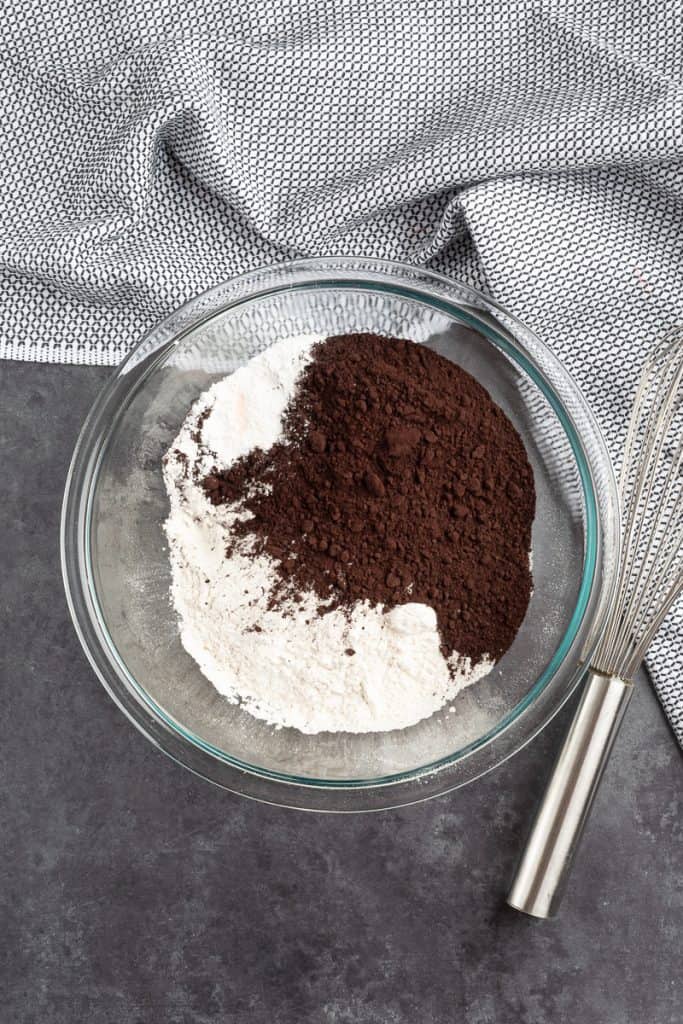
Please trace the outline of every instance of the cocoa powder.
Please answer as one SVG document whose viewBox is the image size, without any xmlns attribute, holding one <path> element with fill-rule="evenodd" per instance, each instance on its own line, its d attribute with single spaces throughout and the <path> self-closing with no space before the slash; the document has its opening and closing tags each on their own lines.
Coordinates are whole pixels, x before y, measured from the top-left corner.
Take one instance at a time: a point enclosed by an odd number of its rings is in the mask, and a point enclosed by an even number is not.
<svg viewBox="0 0 683 1024">
<path fill-rule="evenodd" d="M 285 418 L 282 439 L 266 452 L 256 449 L 224 470 L 215 469 L 202 483 L 213 504 L 240 502 L 252 517 L 238 525 L 239 536 L 249 536 L 256 552 L 266 552 L 276 561 L 279 582 L 270 599 L 273 606 L 300 599 L 301 592 L 312 591 L 321 597 L 320 614 L 330 607 L 350 607 L 361 600 L 390 609 L 406 602 L 421 602 L 435 608 L 444 656 L 456 651 L 477 661 L 485 654 L 497 660 L 511 644 L 526 612 L 532 586 L 529 558 L 535 503 L 534 479 L 521 438 L 507 417 L 474 378 L 445 357 L 407 340 L 360 334 L 330 338 L 316 346 L 312 360 L 303 371 Z"/>
</svg>

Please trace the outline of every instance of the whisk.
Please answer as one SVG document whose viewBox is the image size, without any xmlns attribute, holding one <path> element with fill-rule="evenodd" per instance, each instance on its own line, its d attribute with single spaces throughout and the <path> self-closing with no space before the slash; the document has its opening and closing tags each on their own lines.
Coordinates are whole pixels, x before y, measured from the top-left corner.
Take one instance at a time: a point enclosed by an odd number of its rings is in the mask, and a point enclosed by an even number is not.
<svg viewBox="0 0 683 1024">
<path fill-rule="evenodd" d="M 683 588 L 683 328 L 676 328 L 654 349 L 643 367 L 627 432 L 619 480 L 622 518 L 622 541 L 614 599 L 607 612 L 606 621 L 590 665 L 583 694 L 536 817 L 507 900 L 510 905 L 535 917 L 550 917 L 558 907 L 576 848 L 633 689 L 633 678 L 662 621 Z"/>
</svg>

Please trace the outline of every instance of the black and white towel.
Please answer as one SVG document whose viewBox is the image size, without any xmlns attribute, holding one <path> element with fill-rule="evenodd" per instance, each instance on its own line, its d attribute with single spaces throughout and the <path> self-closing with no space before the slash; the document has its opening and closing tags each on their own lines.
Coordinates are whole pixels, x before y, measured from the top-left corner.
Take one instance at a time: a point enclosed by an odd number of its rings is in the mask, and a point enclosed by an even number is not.
<svg viewBox="0 0 683 1024">
<path fill-rule="evenodd" d="M 33 360 L 115 364 L 146 329 L 192 295 L 249 267 L 299 255 L 364 254 L 424 263 L 489 291 L 535 330 L 574 373 L 616 453 L 638 368 L 646 350 L 667 327 L 683 320 L 683 22 L 679 0 L 275 0 L 258 5 L 235 0 L 42 0 L 7 0 L 3 6 L 3 60 L 0 69 L 0 355 Z M 652 648 L 649 668 L 678 739 L 683 742 L 683 611 L 671 616 Z"/>
</svg>

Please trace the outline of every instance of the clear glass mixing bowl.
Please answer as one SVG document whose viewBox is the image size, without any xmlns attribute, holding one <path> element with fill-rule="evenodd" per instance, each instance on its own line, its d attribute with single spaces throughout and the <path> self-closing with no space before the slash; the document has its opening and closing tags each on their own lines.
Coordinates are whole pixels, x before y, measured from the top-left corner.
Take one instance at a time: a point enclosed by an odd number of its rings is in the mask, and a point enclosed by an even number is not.
<svg viewBox="0 0 683 1024">
<path fill-rule="evenodd" d="M 573 380 L 541 342 L 506 310 L 468 287 L 421 269 L 369 259 L 318 259 L 282 265 L 245 274 L 191 301 L 147 336 L 118 369 L 94 405 L 78 440 L 67 483 L 62 518 L 62 556 L 66 591 L 77 632 L 96 673 L 119 706 L 149 739 L 189 769 L 227 789 L 274 803 L 311 809 L 342 811 L 379 809 L 426 799 L 473 780 L 518 750 L 543 727 L 571 693 L 590 654 L 613 581 L 618 514 L 615 484 L 604 441 Z M 536 477 L 537 511 L 533 534 L 534 591 L 524 623 L 512 647 L 485 679 L 457 696 L 454 714 L 446 709 L 410 728 L 392 733 L 303 735 L 294 730 L 273 728 L 218 695 L 182 647 L 169 597 L 170 572 L 162 525 L 169 511 L 160 463 L 195 398 L 210 385 L 286 334 L 309 332 L 327 334 L 368 331 L 409 338 L 435 349 L 473 373 L 506 412 L 523 438 Z"/>
</svg>

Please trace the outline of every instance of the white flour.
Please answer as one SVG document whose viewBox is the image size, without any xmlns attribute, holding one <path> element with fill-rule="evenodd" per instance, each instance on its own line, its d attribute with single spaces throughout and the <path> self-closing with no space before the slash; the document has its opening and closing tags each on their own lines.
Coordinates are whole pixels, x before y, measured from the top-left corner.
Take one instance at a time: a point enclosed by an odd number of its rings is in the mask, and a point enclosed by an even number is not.
<svg viewBox="0 0 683 1024">
<path fill-rule="evenodd" d="M 179 615 L 182 644 L 217 690 L 255 715 L 277 726 L 290 726 L 308 734 L 324 731 L 366 732 L 404 728 L 432 714 L 465 687 L 490 671 L 494 664 L 486 658 L 475 666 L 454 652 L 448 664 L 441 653 L 436 615 L 432 607 L 408 601 L 388 612 L 364 602 L 356 605 L 349 615 L 338 609 L 319 616 L 320 599 L 313 594 L 283 610 L 268 610 L 268 596 L 276 580 L 275 563 L 267 556 L 249 554 L 249 539 L 242 540 L 235 554 L 225 557 L 233 523 L 250 515 L 236 506 L 212 506 L 191 472 L 196 464 L 199 480 L 215 466 L 224 468 L 256 447 L 266 450 L 280 437 L 283 414 L 294 391 L 297 377 L 310 358 L 310 349 L 319 338 L 303 336 L 283 340 L 249 362 L 246 366 L 214 385 L 195 403 L 169 453 L 163 471 L 172 509 L 165 526 L 170 548 L 173 603 Z M 202 454 L 192 436 L 200 416 L 208 410 L 202 428 L 204 442 L 212 453 Z"/>
</svg>

